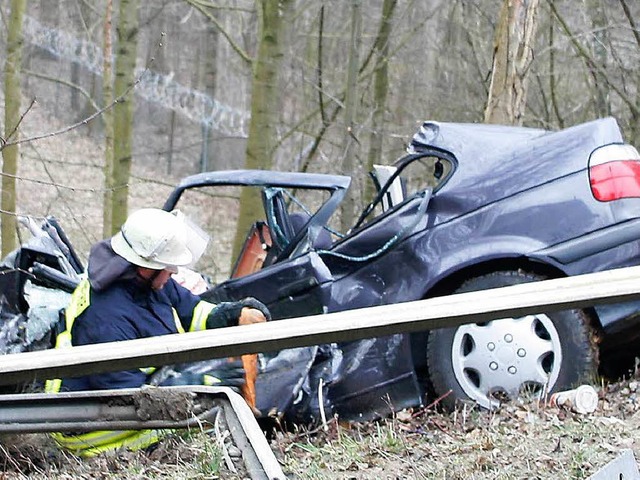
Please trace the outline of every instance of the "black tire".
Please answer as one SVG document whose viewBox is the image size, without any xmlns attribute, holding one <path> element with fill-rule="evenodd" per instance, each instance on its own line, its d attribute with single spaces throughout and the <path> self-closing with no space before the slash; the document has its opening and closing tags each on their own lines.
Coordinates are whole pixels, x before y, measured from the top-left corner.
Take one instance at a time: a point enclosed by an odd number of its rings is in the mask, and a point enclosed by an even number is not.
<svg viewBox="0 0 640 480">
<path fill-rule="evenodd" d="M 503 401 L 512 399 L 525 391 L 535 394 L 571 388 L 580 383 L 593 380 L 597 365 L 597 351 L 593 338 L 588 314 L 582 310 L 568 310 L 560 312 L 528 316 L 517 319 L 507 319 L 430 331 L 427 347 L 427 362 L 430 381 L 436 397 L 446 395 L 442 400 L 442 405 L 451 410 L 459 401 L 472 401 L 485 408 L 495 408 Z M 455 293 L 460 293 L 512 285 L 540 280 L 545 277 L 519 271 L 499 271 L 467 280 Z M 454 360 L 454 348 L 459 354 Z"/>
</svg>

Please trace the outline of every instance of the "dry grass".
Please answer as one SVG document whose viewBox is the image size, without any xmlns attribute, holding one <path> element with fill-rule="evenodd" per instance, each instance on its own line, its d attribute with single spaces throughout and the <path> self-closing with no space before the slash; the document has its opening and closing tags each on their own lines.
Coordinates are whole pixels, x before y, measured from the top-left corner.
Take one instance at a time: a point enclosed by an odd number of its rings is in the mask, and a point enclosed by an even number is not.
<svg viewBox="0 0 640 480">
<path fill-rule="evenodd" d="M 587 478 L 626 449 L 633 449 L 637 459 L 640 452 L 640 400 L 637 395 L 638 382 L 634 380 L 603 387 L 598 411 L 589 415 L 581 415 L 536 403 L 507 405 L 496 412 L 460 409 L 450 414 L 442 414 L 431 411 L 399 412 L 396 417 L 365 425 L 343 425 L 333 421 L 328 431 L 321 430 L 313 435 L 302 433 L 279 436 L 276 445 L 284 456 L 286 468 L 299 479 L 381 479 L 404 478 L 478 479 Z"/>
<path fill-rule="evenodd" d="M 212 439 L 202 432 L 182 437 L 174 437 L 166 439 L 153 450 L 135 453 L 123 451 L 107 453 L 91 459 L 80 459 L 59 449 L 48 436 L 34 434 L 5 438 L 0 441 L 0 462 L 3 466 L 4 478 L 16 479 L 47 478 L 63 480 L 70 479 L 104 479 L 109 478 L 142 479 L 195 479 L 218 478 L 222 475 L 226 478 L 242 478 L 233 474 L 223 465 L 220 452 Z"/>
<path fill-rule="evenodd" d="M 495 412 L 482 411 L 472 407 L 459 409 L 452 413 L 439 413 L 433 410 L 401 411 L 393 417 L 365 424 L 343 423 L 334 419 L 323 428 L 275 433 L 270 444 L 290 478 L 301 479 L 505 479 L 525 479 L 587 478 L 626 449 L 632 449 L 640 459 L 640 403 L 637 379 L 602 387 L 598 411 L 592 414 L 583 415 L 533 402 L 507 405 Z M 223 460 L 215 438 L 203 432 L 166 439 L 153 450 L 146 452 L 118 452 L 87 460 L 78 459 L 57 449 L 46 435 L 27 435 L 0 438 L 0 464 L 5 478 L 17 479 L 38 478 L 66 479 L 85 478 L 161 479 L 170 478 L 214 478 L 237 479 L 245 477 L 229 470 Z"/>
</svg>

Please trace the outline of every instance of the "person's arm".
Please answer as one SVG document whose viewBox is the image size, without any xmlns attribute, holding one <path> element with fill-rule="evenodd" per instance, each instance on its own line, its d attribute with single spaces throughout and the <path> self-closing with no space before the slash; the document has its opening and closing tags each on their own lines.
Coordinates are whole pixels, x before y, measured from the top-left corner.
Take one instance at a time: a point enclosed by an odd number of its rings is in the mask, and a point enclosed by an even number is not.
<svg viewBox="0 0 640 480">
<path fill-rule="evenodd" d="M 89 376 L 88 379 L 91 390 L 119 389 L 128 388 L 138 388 L 146 383 L 148 377 L 146 373 L 139 369 L 102 373 Z"/>
<path fill-rule="evenodd" d="M 176 299 L 174 305 L 185 330 L 192 331 L 265 322 L 271 318 L 268 308 L 261 302 L 254 298 L 250 297 L 234 302 L 223 302 L 215 304 L 201 300 L 174 281 L 169 286 L 169 291 L 174 293 Z M 207 385 L 224 385 L 239 389 L 250 406 L 255 410 L 256 406 L 256 396 L 255 385 L 258 373 L 258 366 L 257 355 L 244 355 L 240 358 L 231 358 L 224 368 L 219 368 L 210 375 L 204 375 L 200 378 L 185 376 L 163 381 L 201 382 Z M 194 297 L 199 300 L 194 306 Z M 191 318 L 187 317 L 191 307 Z"/>
<path fill-rule="evenodd" d="M 222 302 L 216 305 L 209 314 L 206 324 L 206 328 L 216 328 L 229 326 L 244 325 L 255 323 L 261 323 L 271 319 L 270 313 L 267 307 L 256 299 L 252 297 L 247 298 L 234 302 Z"/>
<path fill-rule="evenodd" d="M 268 308 L 252 296 L 235 302 L 223 302 L 215 304 L 202 300 L 174 281 L 170 281 L 166 286 L 167 292 L 185 330 L 186 331 L 198 331 L 206 329 L 218 328 L 255 323 L 260 323 L 271 319 Z"/>
</svg>

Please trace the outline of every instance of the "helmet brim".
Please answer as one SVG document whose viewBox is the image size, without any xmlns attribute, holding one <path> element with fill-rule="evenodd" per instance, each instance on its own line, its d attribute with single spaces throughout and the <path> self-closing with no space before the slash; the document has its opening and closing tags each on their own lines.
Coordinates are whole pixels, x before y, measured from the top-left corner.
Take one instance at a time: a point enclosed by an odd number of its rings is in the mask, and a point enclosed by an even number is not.
<svg viewBox="0 0 640 480">
<path fill-rule="evenodd" d="M 178 265 L 170 265 L 159 262 L 146 259 L 137 254 L 131 247 L 124 238 L 122 232 L 119 232 L 111 238 L 110 243 L 113 250 L 117 254 L 134 265 L 155 270 L 165 270 L 163 269 L 175 270 Z M 190 258 L 184 264 L 186 265 L 190 259 Z"/>
</svg>

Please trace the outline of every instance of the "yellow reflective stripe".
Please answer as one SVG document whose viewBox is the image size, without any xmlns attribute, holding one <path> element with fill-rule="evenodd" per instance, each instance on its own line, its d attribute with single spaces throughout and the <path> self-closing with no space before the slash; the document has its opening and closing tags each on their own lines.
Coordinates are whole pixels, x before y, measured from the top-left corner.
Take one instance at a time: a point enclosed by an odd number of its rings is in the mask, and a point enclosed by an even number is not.
<svg viewBox="0 0 640 480">
<path fill-rule="evenodd" d="M 134 451 L 146 448 L 156 443 L 169 434 L 172 430 L 142 430 L 129 437 L 117 442 L 107 445 L 105 445 L 86 449 L 75 453 L 79 456 L 86 458 L 95 456 L 106 451 L 122 448 L 132 451 Z"/>
<path fill-rule="evenodd" d="M 216 305 L 205 301 L 200 301 L 195 307 L 193 313 L 192 321 L 190 326 L 189 331 L 201 331 L 206 329 L 206 322 L 209 315 Z"/>
<path fill-rule="evenodd" d="M 154 373 L 157 369 L 157 367 L 141 367 L 138 369 L 147 375 L 150 375 Z"/>
<path fill-rule="evenodd" d="M 55 348 L 68 348 L 72 347 L 72 338 L 71 333 L 73 325 L 77 317 L 84 312 L 90 304 L 90 284 L 88 279 L 83 279 L 78 285 L 72 294 L 69 305 L 65 309 L 65 330 L 57 335 L 55 344 Z M 60 391 L 62 383 L 62 379 L 50 379 L 45 382 L 45 393 L 56 393 Z"/>
<path fill-rule="evenodd" d="M 178 334 L 179 333 L 185 333 L 184 327 L 183 327 L 177 312 L 175 308 L 172 308 L 173 317 Z"/>
<path fill-rule="evenodd" d="M 218 378 L 210 375 L 203 375 L 203 385 L 208 386 L 213 386 L 222 382 L 223 381 Z"/>
<path fill-rule="evenodd" d="M 90 284 L 88 279 L 83 279 L 78 285 L 74 291 L 69 304 L 65 310 L 66 331 L 71 332 L 74 320 L 90 305 Z"/>
<path fill-rule="evenodd" d="M 81 457 L 91 457 L 106 451 L 120 448 L 124 448 L 133 451 L 142 449 L 154 444 L 173 431 L 168 429 L 164 430 L 148 430 L 134 431 L 129 430 L 123 431 L 99 431 L 76 435 L 66 435 L 59 433 L 52 433 L 51 435 L 60 446 Z"/>
<path fill-rule="evenodd" d="M 61 388 L 62 380 L 60 379 L 49 379 L 51 380 L 46 380 L 45 385 L 45 393 L 57 393 L 59 392 Z"/>
<path fill-rule="evenodd" d="M 70 331 L 66 330 L 57 335 L 56 341 L 55 348 L 64 348 L 71 347 L 72 345 L 72 339 Z"/>
<path fill-rule="evenodd" d="M 138 432 L 129 430 L 123 431 L 101 431 L 89 432 L 77 435 L 60 433 L 52 433 L 51 435 L 59 445 L 69 450 L 81 450 L 101 446 L 110 445 L 115 442 L 118 442 Z"/>
</svg>

